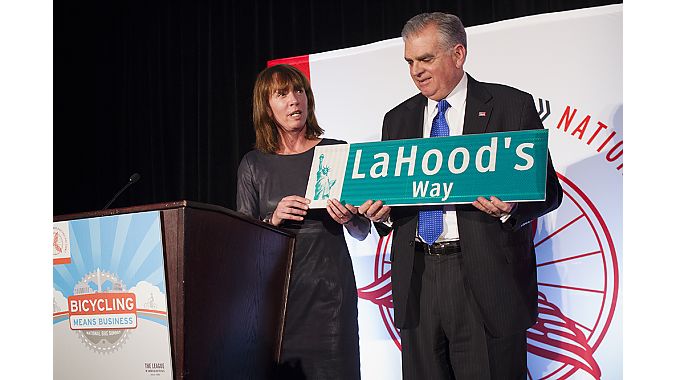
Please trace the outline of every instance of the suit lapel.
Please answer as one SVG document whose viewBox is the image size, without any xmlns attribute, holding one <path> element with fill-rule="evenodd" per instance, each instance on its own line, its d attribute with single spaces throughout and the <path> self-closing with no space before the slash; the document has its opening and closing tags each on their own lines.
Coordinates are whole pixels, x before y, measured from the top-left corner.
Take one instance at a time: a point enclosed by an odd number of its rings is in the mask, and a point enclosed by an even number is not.
<svg viewBox="0 0 676 380">
<path fill-rule="evenodd" d="M 424 111 L 428 100 L 421 94 L 419 94 L 412 98 L 407 104 L 407 106 L 411 111 L 404 113 L 404 120 L 402 120 L 403 129 L 401 127 L 402 135 L 398 138 L 421 138 L 423 134 Z"/>
<path fill-rule="evenodd" d="M 492 108 L 492 95 L 487 91 L 485 87 L 468 75 L 467 92 L 465 115 L 463 130 L 463 135 L 483 133 L 486 132 L 487 126 L 491 116 Z"/>
</svg>

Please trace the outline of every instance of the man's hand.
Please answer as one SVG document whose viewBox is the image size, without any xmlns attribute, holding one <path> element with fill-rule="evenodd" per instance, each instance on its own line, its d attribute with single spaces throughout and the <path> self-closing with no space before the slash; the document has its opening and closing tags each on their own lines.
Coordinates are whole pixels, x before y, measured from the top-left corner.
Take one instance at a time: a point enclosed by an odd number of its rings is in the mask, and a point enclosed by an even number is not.
<svg viewBox="0 0 676 380">
<path fill-rule="evenodd" d="M 499 218 L 509 214 L 512 210 L 515 207 L 516 203 L 510 202 L 503 202 L 498 198 L 492 195 L 489 200 L 483 197 L 480 197 L 472 203 L 473 206 L 482 211 L 494 217 Z"/>
<path fill-rule="evenodd" d="M 326 207 L 329 214 L 333 220 L 342 225 L 343 225 L 351 221 L 358 212 L 357 208 L 349 204 L 342 205 L 340 202 L 335 199 L 329 199 Z"/>
<path fill-rule="evenodd" d="M 358 212 L 366 217 L 373 222 L 383 222 L 389 219 L 391 207 L 384 205 L 381 200 L 376 201 L 368 200 L 361 205 L 358 209 Z"/>
</svg>

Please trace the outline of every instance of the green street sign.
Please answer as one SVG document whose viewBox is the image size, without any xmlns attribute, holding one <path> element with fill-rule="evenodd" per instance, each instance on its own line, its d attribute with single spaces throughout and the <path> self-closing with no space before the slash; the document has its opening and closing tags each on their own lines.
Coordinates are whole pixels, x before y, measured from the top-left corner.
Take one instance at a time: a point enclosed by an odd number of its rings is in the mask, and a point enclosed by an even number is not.
<svg viewBox="0 0 676 380">
<path fill-rule="evenodd" d="M 388 205 L 410 205 L 470 203 L 480 196 L 495 196 L 504 201 L 540 201 L 545 199 L 548 129 L 469 135 L 322 146 L 316 147 L 305 197 L 311 200 L 311 208 L 325 207 L 327 198 L 335 198 L 345 203 L 359 205 L 368 200 L 381 200 Z"/>
</svg>

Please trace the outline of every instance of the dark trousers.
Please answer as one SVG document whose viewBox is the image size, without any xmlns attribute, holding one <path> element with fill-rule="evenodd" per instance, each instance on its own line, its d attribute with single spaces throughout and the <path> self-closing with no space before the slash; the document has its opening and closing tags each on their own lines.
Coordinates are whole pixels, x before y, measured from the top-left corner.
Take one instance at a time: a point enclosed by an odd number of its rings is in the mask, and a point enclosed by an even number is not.
<svg viewBox="0 0 676 380">
<path fill-rule="evenodd" d="M 430 379 L 487 380 L 526 379 L 527 374 L 526 357 L 526 330 L 514 335 L 502 337 L 493 337 L 487 332 L 479 315 L 477 306 L 462 274 L 462 253 L 440 256 L 425 255 L 421 252 L 416 252 L 410 299 L 414 308 L 419 308 L 419 321 L 411 329 L 401 329 L 403 378 L 407 380 Z"/>
</svg>

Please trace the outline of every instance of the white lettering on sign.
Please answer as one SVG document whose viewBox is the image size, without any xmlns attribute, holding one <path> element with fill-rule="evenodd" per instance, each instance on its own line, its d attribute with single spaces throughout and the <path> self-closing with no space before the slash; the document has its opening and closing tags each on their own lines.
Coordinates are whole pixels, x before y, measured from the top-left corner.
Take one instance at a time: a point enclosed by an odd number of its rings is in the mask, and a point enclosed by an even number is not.
<svg viewBox="0 0 676 380">
<path fill-rule="evenodd" d="M 478 173 L 495 172 L 497 159 L 498 148 L 500 139 L 496 137 L 492 137 L 489 145 L 480 146 L 473 157 L 467 147 L 456 147 L 449 153 L 435 148 L 425 151 L 420 162 L 417 162 L 418 145 L 411 145 L 410 150 L 406 153 L 406 147 L 402 146 L 398 147 L 394 173 L 389 173 L 390 154 L 386 152 L 378 152 L 373 155 L 374 161 L 369 170 L 370 179 L 380 178 L 390 176 L 399 177 L 403 174 L 410 177 L 415 175 L 416 165 L 420 165 L 423 174 L 430 176 L 438 175 L 444 164 L 445 154 L 449 154 L 446 161 L 447 168 L 451 174 L 463 174 L 469 167 L 474 157 L 474 167 Z M 515 170 L 524 171 L 531 169 L 534 165 L 534 156 L 526 151 L 535 148 L 535 143 L 530 142 L 517 145 L 515 153 L 524 162 L 513 165 Z M 360 167 L 363 149 L 356 149 L 351 179 L 366 179 L 366 174 L 362 172 Z M 510 149 L 512 139 L 507 136 L 504 140 L 504 149 Z M 431 191 L 436 191 L 432 187 Z"/>
<path fill-rule="evenodd" d="M 374 155 L 374 159 L 382 159 L 382 162 L 377 162 L 371 167 L 370 174 L 371 178 L 386 177 L 389 165 L 389 155 L 386 153 L 379 153 Z M 380 168 L 380 171 L 377 170 Z"/>
<path fill-rule="evenodd" d="M 432 183 L 430 187 L 430 181 L 414 181 L 412 184 L 412 193 L 414 198 L 439 198 L 441 195 L 441 190 L 443 187 L 443 196 L 441 200 L 442 202 L 447 200 L 451 194 L 454 182 L 444 183 Z M 430 191 L 428 196 L 427 194 L 428 188 Z"/>
<path fill-rule="evenodd" d="M 438 173 L 442 165 L 443 161 L 443 157 L 442 152 L 436 149 L 431 149 L 424 154 L 422 161 L 422 170 L 424 174 L 429 175 L 434 175 Z M 430 155 L 435 155 L 436 159 L 434 168 L 430 169 L 428 164 Z"/>
<path fill-rule="evenodd" d="M 463 147 L 458 147 L 453 150 L 449 156 L 448 162 L 448 166 L 451 173 L 456 174 L 460 174 L 464 172 L 469 165 L 470 155 L 469 150 Z M 462 164 L 459 168 L 455 166 L 456 157 L 458 154 L 462 154 Z"/>
<path fill-rule="evenodd" d="M 352 175 L 353 180 L 354 179 L 358 179 L 365 178 L 365 174 L 364 173 L 360 173 L 358 172 L 361 158 L 362 150 L 360 149 L 356 150 L 355 159 Z"/>
<path fill-rule="evenodd" d="M 395 172 L 394 176 L 400 176 L 401 172 L 401 166 L 404 164 L 408 164 L 408 176 L 413 176 L 414 174 L 416 154 L 417 152 L 417 145 L 412 145 L 411 148 L 410 156 L 404 158 L 404 147 L 399 147 L 397 157 Z"/>
<path fill-rule="evenodd" d="M 490 146 L 482 146 L 477 152 L 475 162 L 476 167 L 477 171 L 481 173 L 489 172 L 494 172 L 495 170 L 497 151 L 497 147 L 498 137 L 492 137 Z M 489 162 L 487 166 L 483 166 L 483 157 L 485 152 L 489 152 Z"/>
<path fill-rule="evenodd" d="M 534 145 L 533 143 L 523 143 L 517 146 L 516 153 L 518 157 L 523 159 L 526 163 L 523 165 L 515 164 L 514 169 L 521 171 L 527 170 L 533 167 L 534 161 L 533 157 L 523 150 L 527 148 L 533 149 Z"/>
</svg>

